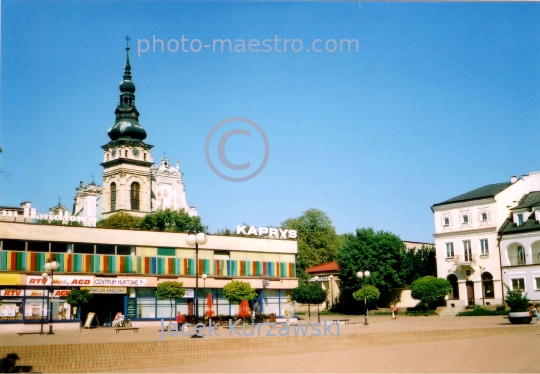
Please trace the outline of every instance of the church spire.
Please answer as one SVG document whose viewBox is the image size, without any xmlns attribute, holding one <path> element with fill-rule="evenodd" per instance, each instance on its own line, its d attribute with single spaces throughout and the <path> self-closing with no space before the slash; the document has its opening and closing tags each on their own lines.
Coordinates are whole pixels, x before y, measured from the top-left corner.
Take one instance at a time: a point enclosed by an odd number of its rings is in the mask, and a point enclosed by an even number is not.
<svg viewBox="0 0 540 374">
<path fill-rule="evenodd" d="M 125 38 L 127 43 L 125 48 L 126 50 L 126 60 L 124 76 L 124 80 L 128 80 L 130 81 L 132 77 L 131 76 L 131 67 L 129 59 L 129 52 L 130 48 L 129 45 L 129 41 L 132 39 L 127 36 Z"/>
<path fill-rule="evenodd" d="M 140 115 L 135 105 L 135 85 L 132 81 L 131 71 L 131 67 L 129 59 L 129 52 L 130 48 L 128 44 L 125 48 L 126 50 L 126 62 L 124 68 L 123 80 L 120 84 L 119 88 L 120 92 L 120 100 L 115 111 L 116 119 L 115 124 L 109 129 L 108 134 L 112 141 L 121 138 L 144 140 L 146 137 L 146 133 L 138 121 L 139 115 Z M 127 43 L 129 43 L 130 37 L 126 36 Z"/>
</svg>

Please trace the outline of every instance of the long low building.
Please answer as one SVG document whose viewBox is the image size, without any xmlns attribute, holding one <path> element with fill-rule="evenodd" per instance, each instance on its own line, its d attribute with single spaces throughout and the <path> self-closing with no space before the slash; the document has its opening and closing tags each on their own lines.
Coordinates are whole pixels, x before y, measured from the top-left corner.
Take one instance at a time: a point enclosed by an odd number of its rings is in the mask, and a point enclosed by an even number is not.
<svg viewBox="0 0 540 374">
<path fill-rule="evenodd" d="M 44 266 L 49 258 L 59 262 L 59 268 L 54 274 L 52 317 L 55 321 L 73 321 L 81 318 L 80 311 L 66 303 L 66 297 L 72 288 L 87 288 L 94 294 L 86 310 L 95 313 L 102 324 L 119 312 L 136 321 L 156 321 L 171 315 L 170 300 L 157 300 L 156 289 L 159 282 L 180 281 L 187 289 L 185 296 L 173 302 L 174 314 L 178 311 L 188 316 L 194 314 L 195 265 L 199 267 L 198 294 L 199 315 L 204 315 L 208 294 L 212 298 L 214 312 L 218 315 L 234 315 L 238 313 L 238 305 L 230 304 L 223 296 L 223 287 L 234 279 L 249 282 L 257 291 L 257 298 L 249 302 L 256 313 L 284 315 L 291 309 L 290 291 L 298 285 L 295 264 L 297 245 L 295 240 L 264 239 L 235 236 L 221 236 L 209 235 L 207 243 L 198 247 L 198 264 L 195 264 L 195 249 L 186 244 L 187 233 L 180 233 L 107 229 L 83 227 L 44 225 L 27 223 L 0 222 L 0 323 L 25 323 L 41 320 L 42 316 L 48 317 L 48 292 L 52 284 L 43 278 Z"/>
</svg>

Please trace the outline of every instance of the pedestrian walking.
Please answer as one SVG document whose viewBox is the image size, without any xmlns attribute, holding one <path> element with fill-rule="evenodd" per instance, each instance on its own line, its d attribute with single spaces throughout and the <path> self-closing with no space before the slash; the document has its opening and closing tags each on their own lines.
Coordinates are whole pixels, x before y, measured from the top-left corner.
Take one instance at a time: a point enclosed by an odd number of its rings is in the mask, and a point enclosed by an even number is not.
<svg viewBox="0 0 540 374">
<path fill-rule="evenodd" d="M 394 304 L 392 310 L 392 319 L 397 319 L 398 317 L 398 308 L 396 304 Z"/>
</svg>

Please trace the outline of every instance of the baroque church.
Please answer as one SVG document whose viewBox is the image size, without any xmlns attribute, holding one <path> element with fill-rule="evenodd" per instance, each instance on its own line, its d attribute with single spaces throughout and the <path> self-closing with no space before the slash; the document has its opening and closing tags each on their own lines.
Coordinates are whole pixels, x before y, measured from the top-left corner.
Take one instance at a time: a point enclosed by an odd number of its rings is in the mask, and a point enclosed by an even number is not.
<svg viewBox="0 0 540 374">
<path fill-rule="evenodd" d="M 147 136 L 146 132 L 139 122 L 140 114 L 136 107 L 135 96 L 135 85 L 132 80 L 129 53 L 130 47 L 126 46 L 127 55 L 124 70 L 123 80 L 120 84 L 120 98 L 115 113 L 115 123 L 108 129 L 109 142 L 102 146 L 103 152 L 103 186 L 97 185 L 93 182 L 85 186 L 81 182 L 77 190 L 74 200 L 73 215 L 83 217 L 107 218 L 119 212 L 126 212 L 135 216 L 144 216 L 150 213 L 167 209 L 176 210 L 185 209 L 190 216 L 197 216 L 195 207 L 187 205 L 185 187 L 178 161 L 173 167 L 167 158 L 162 159 L 159 165 L 155 166 L 151 151 L 154 146 L 144 142 Z"/>
</svg>

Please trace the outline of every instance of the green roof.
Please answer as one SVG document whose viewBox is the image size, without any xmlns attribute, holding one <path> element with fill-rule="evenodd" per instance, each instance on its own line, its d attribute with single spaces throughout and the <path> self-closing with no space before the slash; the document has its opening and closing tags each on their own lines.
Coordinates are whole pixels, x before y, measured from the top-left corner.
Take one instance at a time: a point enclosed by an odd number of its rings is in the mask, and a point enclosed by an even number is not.
<svg viewBox="0 0 540 374">
<path fill-rule="evenodd" d="M 540 191 L 536 191 L 528 194 L 522 197 L 517 206 L 511 209 L 511 210 L 522 209 L 526 209 L 534 207 L 540 205 Z"/>
<path fill-rule="evenodd" d="M 512 217 L 508 218 L 501 226 L 499 230 L 499 235 L 506 234 L 520 233 L 524 232 L 535 231 L 540 231 L 540 223 L 535 218 L 534 212 L 523 212 L 525 223 L 519 227 L 516 222 L 514 224 Z M 536 191 L 528 194 L 522 197 L 519 202 L 517 206 L 510 210 L 523 209 L 530 209 L 540 205 L 540 191 Z"/>
<path fill-rule="evenodd" d="M 513 222 L 512 218 L 508 218 L 503 224 L 499 230 L 499 235 L 506 234 L 512 234 L 533 231 L 540 231 L 540 224 L 537 220 L 536 222 L 534 212 L 529 217 L 524 223 L 523 225 L 519 226 Z M 526 218 L 528 217 L 523 217 Z"/>
<path fill-rule="evenodd" d="M 461 202 L 493 197 L 508 187 L 513 183 L 510 182 L 506 182 L 502 183 L 499 183 L 487 185 L 468 192 L 455 197 L 433 205 L 434 206 L 444 205 L 447 204 Z"/>
</svg>

